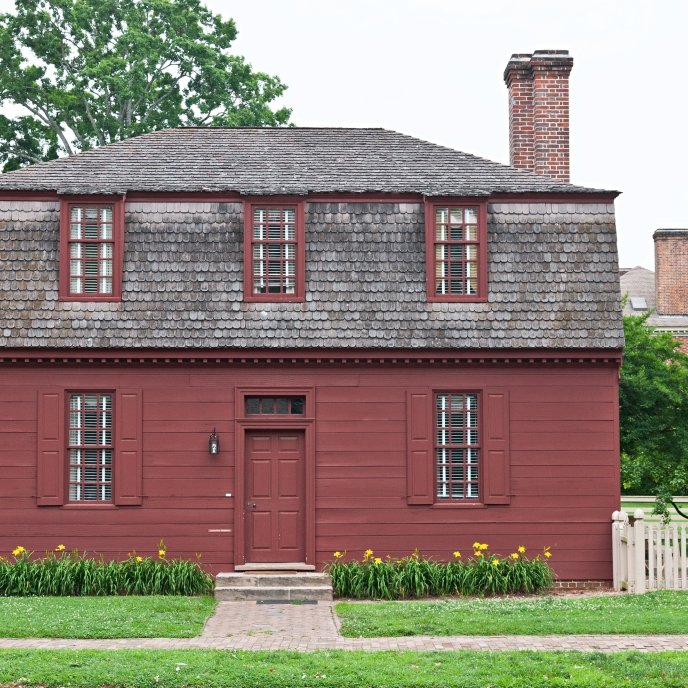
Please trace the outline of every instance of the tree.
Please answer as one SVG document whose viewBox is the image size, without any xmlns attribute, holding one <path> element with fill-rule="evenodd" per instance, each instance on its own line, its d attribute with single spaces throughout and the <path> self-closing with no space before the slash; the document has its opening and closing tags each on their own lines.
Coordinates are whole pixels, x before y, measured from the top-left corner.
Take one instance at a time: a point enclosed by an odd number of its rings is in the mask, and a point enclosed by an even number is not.
<svg viewBox="0 0 688 688">
<path fill-rule="evenodd" d="M 685 494 L 688 489 L 688 356 L 679 350 L 680 343 L 668 333 L 657 333 L 647 324 L 648 314 L 640 316 L 624 316 L 624 330 L 626 342 L 620 380 L 620 399 L 622 486 L 625 493 L 652 494 L 657 496 L 656 512 L 667 516 L 672 495 Z"/>
<path fill-rule="evenodd" d="M 0 161 L 5 171 L 167 127 L 216 125 L 235 126 L 271 126 L 287 124 L 291 111 L 287 109 L 272 110 L 269 106 L 286 88 L 278 78 L 254 71 L 242 58 L 227 52 L 237 35 L 235 23 L 213 14 L 197 0 L 15 0 L 15 13 L 0 14 L 0 106 L 18 106 L 18 116 L 0 115 Z"/>
</svg>

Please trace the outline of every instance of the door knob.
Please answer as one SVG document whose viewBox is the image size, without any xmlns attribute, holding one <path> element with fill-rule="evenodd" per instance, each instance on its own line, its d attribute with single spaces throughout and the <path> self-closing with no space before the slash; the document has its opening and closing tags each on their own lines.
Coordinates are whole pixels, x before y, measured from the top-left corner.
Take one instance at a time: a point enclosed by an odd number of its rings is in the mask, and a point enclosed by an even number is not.
<svg viewBox="0 0 688 688">
<path fill-rule="evenodd" d="M 248 503 L 247 501 L 247 507 L 254 508 L 256 507 L 256 503 L 254 502 L 249 501 Z"/>
</svg>

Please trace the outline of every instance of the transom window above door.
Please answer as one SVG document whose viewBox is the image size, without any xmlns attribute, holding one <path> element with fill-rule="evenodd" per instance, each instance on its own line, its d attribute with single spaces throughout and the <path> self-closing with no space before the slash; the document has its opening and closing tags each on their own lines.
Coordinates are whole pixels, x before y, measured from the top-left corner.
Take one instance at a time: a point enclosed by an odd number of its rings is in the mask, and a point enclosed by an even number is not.
<svg viewBox="0 0 688 688">
<path fill-rule="evenodd" d="M 304 415 L 305 411 L 305 396 L 245 396 L 245 412 L 247 416 L 260 415 Z"/>
</svg>

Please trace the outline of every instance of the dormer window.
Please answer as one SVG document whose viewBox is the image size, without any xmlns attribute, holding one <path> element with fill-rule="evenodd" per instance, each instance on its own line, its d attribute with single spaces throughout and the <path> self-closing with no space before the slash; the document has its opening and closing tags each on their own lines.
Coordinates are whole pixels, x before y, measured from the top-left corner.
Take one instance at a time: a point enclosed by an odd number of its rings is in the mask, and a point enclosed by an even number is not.
<svg viewBox="0 0 688 688">
<path fill-rule="evenodd" d="M 298 302 L 304 300 L 305 249 L 304 242 L 304 218 L 303 203 L 250 202 L 244 205 L 245 222 L 244 301 L 284 301 Z"/>
<path fill-rule="evenodd" d="M 434 200 L 426 203 L 426 255 L 428 301 L 463 301 L 474 302 L 487 300 L 487 245 L 486 204 L 480 201 L 474 202 Z"/>
<path fill-rule="evenodd" d="M 123 200 L 84 199 L 86 200 L 63 201 L 61 215 L 61 251 L 60 296 L 61 300 L 88 301 L 94 300 L 107 301 L 117 301 L 121 299 L 123 235 Z"/>
</svg>

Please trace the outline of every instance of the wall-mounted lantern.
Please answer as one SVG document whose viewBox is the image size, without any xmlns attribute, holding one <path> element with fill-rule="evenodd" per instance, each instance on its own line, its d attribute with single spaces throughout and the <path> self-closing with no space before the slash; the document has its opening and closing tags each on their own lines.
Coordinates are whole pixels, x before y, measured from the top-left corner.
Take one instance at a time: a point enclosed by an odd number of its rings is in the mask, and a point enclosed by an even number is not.
<svg viewBox="0 0 688 688">
<path fill-rule="evenodd" d="M 219 454 L 220 448 L 219 438 L 214 428 L 209 438 L 208 447 L 209 454 L 212 456 L 215 456 Z"/>
</svg>

